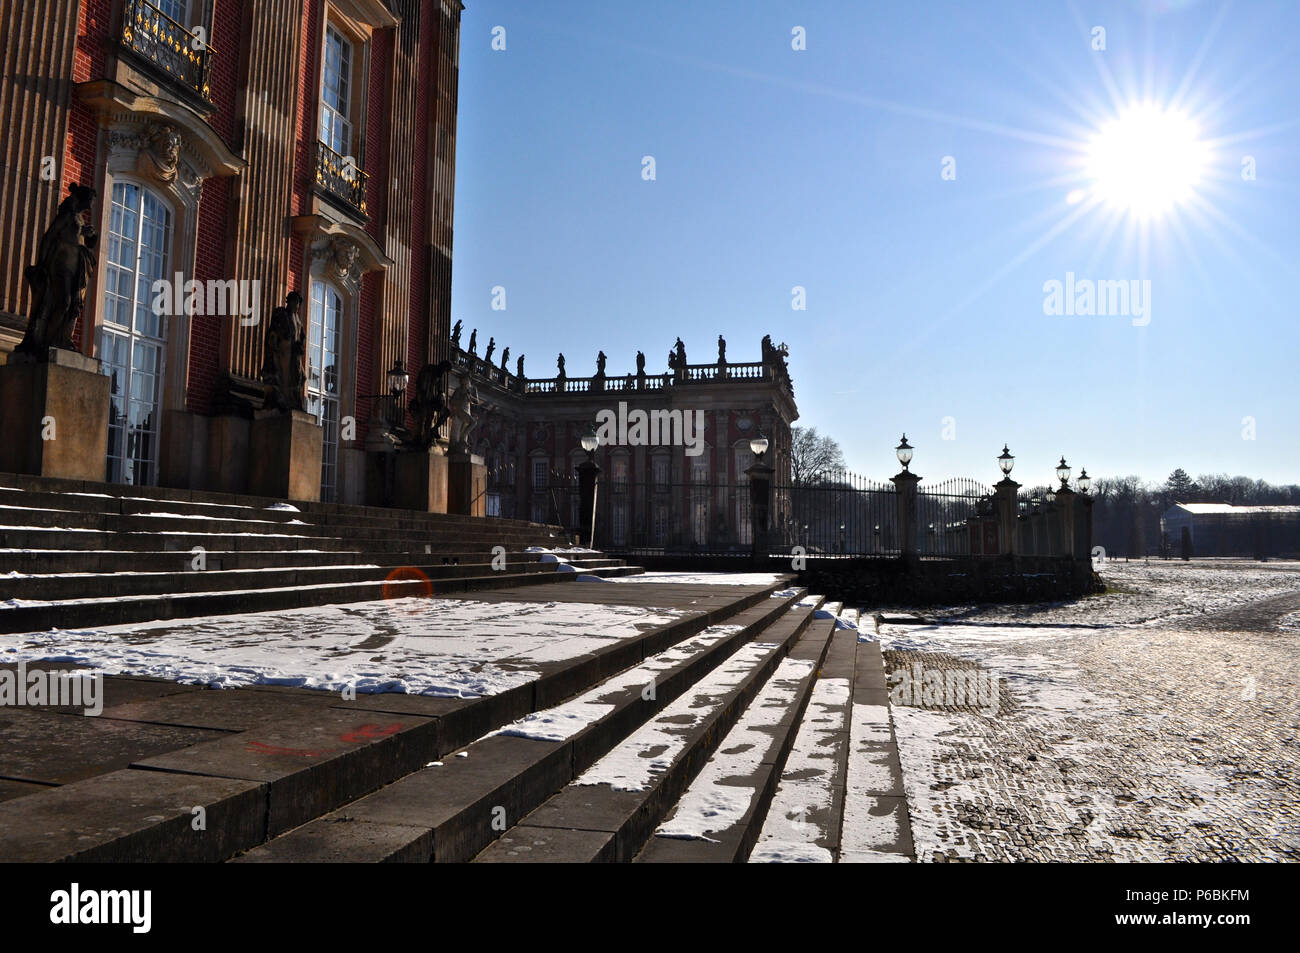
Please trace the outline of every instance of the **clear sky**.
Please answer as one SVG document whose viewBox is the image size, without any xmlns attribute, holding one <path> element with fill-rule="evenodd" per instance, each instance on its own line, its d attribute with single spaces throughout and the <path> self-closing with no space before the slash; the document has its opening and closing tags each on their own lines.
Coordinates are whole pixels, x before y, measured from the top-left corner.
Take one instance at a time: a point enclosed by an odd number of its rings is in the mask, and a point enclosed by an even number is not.
<svg viewBox="0 0 1300 953">
<path fill-rule="evenodd" d="M 1009 442 L 1021 483 L 1045 483 L 1059 455 L 1097 475 L 1231 472 L 1282 482 L 1300 482 L 1300 3 L 1288 2 L 868 2 L 468 0 L 462 23 L 452 318 L 479 329 L 480 354 L 490 335 L 526 358 L 529 377 L 552 375 L 562 349 L 570 377 L 594 374 L 596 351 L 607 352 L 610 375 L 631 372 L 638 348 L 656 373 L 680 333 L 692 364 L 713 361 L 720 332 L 733 362 L 757 360 L 763 333 L 788 344 L 801 421 L 839 440 L 853 469 L 880 479 L 898 470 L 891 450 L 903 430 L 917 448 L 913 470 L 930 479 L 960 475 L 996 480 L 995 455 Z M 1068 276 L 1096 281 L 1150 281 L 1146 315 L 1045 314 L 1048 283 Z M 506 311 L 492 310 L 492 287 L 506 288 Z M 793 287 L 806 288 L 806 311 L 792 309 Z M 491 49 L 495 26 L 505 27 L 505 51 Z M 643 156 L 654 156 L 655 180 L 643 179 Z M 803 27 L 807 49 L 793 50 L 794 27 Z"/>
</svg>

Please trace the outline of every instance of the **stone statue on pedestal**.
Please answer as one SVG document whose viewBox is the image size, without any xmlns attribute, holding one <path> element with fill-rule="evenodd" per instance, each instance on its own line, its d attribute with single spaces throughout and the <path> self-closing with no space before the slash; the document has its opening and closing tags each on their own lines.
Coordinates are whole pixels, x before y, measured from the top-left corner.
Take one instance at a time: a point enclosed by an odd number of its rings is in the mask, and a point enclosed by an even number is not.
<svg viewBox="0 0 1300 953">
<path fill-rule="evenodd" d="M 503 349 L 501 360 L 501 370 L 506 371 L 508 364 L 508 360 L 510 352 L 509 345 Z"/>
<path fill-rule="evenodd" d="M 460 345 L 460 339 L 462 331 L 462 321 L 458 319 L 453 326 L 451 332 L 451 343 L 453 348 L 459 349 Z"/>
<path fill-rule="evenodd" d="M 723 366 L 727 365 L 726 352 L 726 342 L 724 337 L 720 334 L 718 338 L 718 365 Z"/>
<path fill-rule="evenodd" d="M 264 358 L 259 377 L 265 388 L 263 408 L 278 410 L 283 413 L 305 410 L 306 358 L 305 326 L 299 315 L 303 296 L 293 290 L 286 297 L 285 305 L 273 308 L 264 337 Z"/>
<path fill-rule="evenodd" d="M 517 360 L 516 367 L 516 377 L 520 379 L 521 383 L 525 379 L 524 372 L 524 367 L 525 355 L 521 354 Z"/>
<path fill-rule="evenodd" d="M 443 361 L 436 364 L 426 364 L 417 376 L 410 406 L 414 427 L 410 442 L 417 449 L 427 449 L 432 446 L 440 428 L 451 412 L 445 397 L 445 376 L 452 366 L 450 361 Z"/>
<path fill-rule="evenodd" d="M 484 363 L 490 366 L 495 348 L 495 339 L 491 335 L 484 355 Z"/>
<path fill-rule="evenodd" d="M 86 288 L 96 260 L 97 232 L 91 224 L 91 206 L 96 196 L 95 189 L 78 184 L 70 187 L 70 193 L 59 206 L 55 218 L 39 241 L 35 264 L 24 268 L 24 276 L 32 291 L 32 304 L 30 318 L 24 338 L 15 350 L 39 362 L 45 361 L 49 348 L 74 349 L 73 338 L 77 322 L 83 310 Z"/>
<path fill-rule="evenodd" d="M 557 367 L 558 371 L 557 376 L 558 381 L 562 382 L 566 379 L 565 360 L 563 353 L 562 352 L 558 354 L 557 361 Z"/>
<path fill-rule="evenodd" d="M 470 355 L 476 355 L 477 337 L 477 330 L 476 328 L 472 330 L 467 350 Z"/>
</svg>

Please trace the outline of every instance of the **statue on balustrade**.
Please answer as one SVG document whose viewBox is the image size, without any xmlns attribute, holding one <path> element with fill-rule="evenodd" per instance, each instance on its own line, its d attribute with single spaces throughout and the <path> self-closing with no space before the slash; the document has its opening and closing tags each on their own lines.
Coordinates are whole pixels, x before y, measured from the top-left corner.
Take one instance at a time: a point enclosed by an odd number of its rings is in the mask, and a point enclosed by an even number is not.
<svg viewBox="0 0 1300 953">
<path fill-rule="evenodd" d="M 557 363 L 558 372 L 557 377 L 557 381 L 562 382 L 566 379 L 565 360 L 563 353 L 562 352 L 558 354 Z"/>
<path fill-rule="evenodd" d="M 687 358 L 684 344 L 681 338 L 678 336 L 675 346 L 677 361 L 677 366 L 680 371 L 684 372 L 687 365 Z"/>
<path fill-rule="evenodd" d="M 477 402 L 469 377 L 464 377 L 450 399 L 450 418 L 449 439 L 451 452 L 466 453 L 470 450 L 470 435 L 480 421 L 474 418 L 472 411 L 473 404 Z"/>
<path fill-rule="evenodd" d="M 273 309 L 264 336 L 264 354 L 259 376 L 265 388 L 263 407 L 285 413 L 305 410 L 306 358 L 306 327 L 299 314 L 303 298 L 298 292 L 292 291 L 286 296 L 285 304 Z"/>
<path fill-rule="evenodd" d="M 460 349 L 460 339 L 462 331 L 462 321 L 458 319 L 453 326 L 451 333 L 451 344 L 454 349 Z"/>
<path fill-rule="evenodd" d="M 432 446 L 439 430 L 449 415 L 450 409 L 445 396 L 446 376 L 453 364 L 449 361 L 443 361 L 436 364 L 426 364 L 417 375 L 410 407 L 414 427 L 409 443 L 418 449 L 427 449 Z"/>
<path fill-rule="evenodd" d="M 726 352 L 726 342 L 724 337 L 720 334 L 718 338 L 718 358 L 717 362 L 720 367 L 727 365 Z"/>
<path fill-rule="evenodd" d="M 490 366 L 495 348 L 495 339 L 491 335 L 483 359 L 485 364 Z"/>
<path fill-rule="evenodd" d="M 477 330 L 476 328 L 472 330 L 468 346 L 468 354 L 472 356 L 476 355 L 477 337 Z"/>
<path fill-rule="evenodd" d="M 636 380 L 638 389 L 644 389 L 644 384 L 646 375 L 645 370 L 645 354 L 638 350 L 636 358 Z"/>
<path fill-rule="evenodd" d="M 510 349 L 507 345 L 503 350 L 501 360 L 501 364 L 500 366 L 503 371 L 507 370 L 509 354 L 510 354 Z"/>
<path fill-rule="evenodd" d="M 88 186 L 73 184 L 38 244 L 35 265 L 25 266 L 24 276 L 31 289 L 32 299 L 30 318 L 24 337 L 15 350 L 39 362 L 45 362 L 50 348 L 74 349 L 73 336 L 84 305 L 86 289 L 96 261 L 97 232 L 91 223 L 91 207 L 97 192 Z"/>
<path fill-rule="evenodd" d="M 517 360 L 516 365 L 516 377 L 520 380 L 521 384 L 525 380 L 524 371 L 525 354 L 521 354 Z"/>
</svg>

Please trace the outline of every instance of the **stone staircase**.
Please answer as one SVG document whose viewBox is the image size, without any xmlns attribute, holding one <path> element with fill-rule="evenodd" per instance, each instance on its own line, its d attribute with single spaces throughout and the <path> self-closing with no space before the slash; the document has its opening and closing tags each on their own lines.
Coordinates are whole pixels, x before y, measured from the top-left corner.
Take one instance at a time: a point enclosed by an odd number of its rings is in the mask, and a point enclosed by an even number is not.
<svg viewBox="0 0 1300 953">
<path fill-rule="evenodd" d="M 218 691 L 141 679 L 111 678 L 101 718 L 33 715 L 24 730 L 47 738 L 51 718 L 90 727 L 135 725 L 191 732 L 168 749 L 49 788 L 25 787 L 0 804 L 0 859 L 39 861 L 583 862 L 911 860 L 912 849 L 878 646 L 859 639 L 855 612 L 788 585 L 788 579 L 769 585 L 688 586 L 575 581 L 554 591 L 578 604 L 616 598 L 663 606 L 670 597 L 689 609 L 667 624 L 548 667 L 537 680 L 500 694 L 468 699 L 379 693 L 343 701 L 334 693 L 279 687 Z M 528 598 L 504 589 L 489 598 Z"/>
<path fill-rule="evenodd" d="M 512 520 L 464 517 L 371 507 L 283 501 L 255 497 L 0 474 L 0 633 L 76 628 L 364 601 L 403 595 L 444 594 L 516 586 L 570 582 L 579 575 L 609 576 L 639 573 L 641 569 L 590 551 L 555 556 L 532 550 L 569 548 L 559 528 Z"/>
</svg>

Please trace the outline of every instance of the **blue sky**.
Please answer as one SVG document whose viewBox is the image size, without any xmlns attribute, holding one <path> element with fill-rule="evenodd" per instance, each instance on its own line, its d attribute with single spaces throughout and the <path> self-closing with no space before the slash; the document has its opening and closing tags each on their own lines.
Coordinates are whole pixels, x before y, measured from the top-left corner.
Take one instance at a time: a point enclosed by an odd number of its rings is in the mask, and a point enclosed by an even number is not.
<svg viewBox="0 0 1300 953">
<path fill-rule="evenodd" d="M 552 375 L 561 349 L 571 377 L 594 373 L 596 350 L 605 350 L 612 375 L 631 371 L 638 348 L 657 371 L 679 333 L 692 363 L 711 361 L 723 333 L 731 361 L 758 360 L 761 335 L 788 344 L 801 420 L 840 441 L 851 468 L 878 479 L 898 469 L 891 450 L 903 430 L 917 447 L 913 469 L 924 477 L 998 477 L 994 458 L 1008 441 L 1022 482 L 1043 483 L 1060 455 L 1094 475 L 1137 474 L 1160 481 L 1172 470 L 1242 473 L 1276 482 L 1300 482 L 1300 329 L 1300 5 L 1293 2 L 785 2 L 469 2 L 462 21 L 452 317 L 513 351 L 526 354 L 529 376 Z M 1179 111 L 1196 123 L 1208 157 L 1192 198 L 1147 223 L 1091 199 L 1097 186 L 1081 164 L 1096 131 L 1138 100 Z M 1149 324 L 1114 315 L 1044 315 L 1045 282 L 1075 278 L 1151 281 Z M 807 310 L 790 307 L 795 285 L 806 288 Z M 641 178 L 644 155 L 655 157 L 656 181 Z M 505 27 L 506 51 L 490 48 L 495 26 Z M 490 307 L 496 285 L 506 288 L 506 311 Z M 806 50 L 791 49 L 793 27 L 806 30 Z M 1095 26 L 1105 27 L 1105 50 L 1093 50 Z M 944 156 L 955 159 L 956 178 L 942 178 Z M 1240 174 L 1246 155 L 1256 163 L 1253 181 Z"/>
</svg>

